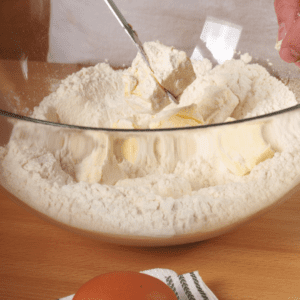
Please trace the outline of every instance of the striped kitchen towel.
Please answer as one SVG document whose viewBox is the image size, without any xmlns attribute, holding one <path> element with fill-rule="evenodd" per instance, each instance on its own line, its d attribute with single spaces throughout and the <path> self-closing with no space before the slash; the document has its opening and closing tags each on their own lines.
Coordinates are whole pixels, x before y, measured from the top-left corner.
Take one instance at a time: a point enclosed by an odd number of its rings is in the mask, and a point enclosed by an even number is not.
<svg viewBox="0 0 300 300">
<path fill-rule="evenodd" d="M 205 284 L 197 271 L 192 272 L 180 275 L 173 271 L 168 269 L 163 269 L 158 268 L 139 272 L 158 278 L 167 284 L 174 292 L 179 300 L 218 300 L 214 294 L 211 291 Z M 74 294 L 67 297 L 61 298 L 57 300 L 73 300 Z"/>
</svg>

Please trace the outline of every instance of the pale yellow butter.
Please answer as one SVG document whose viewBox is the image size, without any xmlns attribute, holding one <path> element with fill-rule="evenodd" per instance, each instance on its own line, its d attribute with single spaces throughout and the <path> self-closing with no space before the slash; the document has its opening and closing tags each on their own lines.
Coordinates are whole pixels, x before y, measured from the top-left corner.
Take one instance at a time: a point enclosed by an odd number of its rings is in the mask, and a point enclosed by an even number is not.
<svg viewBox="0 0 300 300">
<path fill-rule="evenodd" d="M 93 140 L 93 148 L 90 154 L 85 157 L 82 161 L 75 165 L 76 177 L 77 181 L 84 181 L 90 183 L 100 183 L 112 185 L 116 183 L 117 181 L 128 177 L 119 167 L 116 159 L 113 153 L 113 147 L 112 142 L 108 135 L 102 132 L 88 132 L 88 134 Z"/>
<path fill-rule="evenodd" d="M 224 122 L 228 117 L 230 117 L 234 110 L 238 106 L 239 102 L 238 98 L 234 95 L 230 89 L 226 87 L 210 86 L 205 89 L 204 94 L 199 104 L 197 104 L 197 112 L 202 115 L 205 124 L 220 123 Z"/>
<path fill-rule="evenodd" d="M 274 152 L 268 144 L 264 140 L 262 133 L 262 124 L 238 124 L 235 126 L 226 127 L 221 128 L 218 134 L 217 145 L 218 151 L 225 166 L 234 174 L 241 176 L 248 174 L 255 166 L 269 158 L 273 158 Z"/>
<path fill-rule="evenodd" d="M 124 93 L 125 97 L 130 97 L 133 92 L 136 88 L 138 84 L 138 82 L 137 78 L 136 78 L 129 73 L 123 75 L 124 89 Z"/>
<path fill-rule="evenodd" d="M 154 74 L 158 81 L 163 87 L 169 91 L 176 97 L 177 97 L 196 79 L 196 75 L 191 62 L 184 51 L 180 51 L 172 47 L 164 45 L 158 41 L 150 41 L 152 42 L 147 42 L 143 45 L 146 53 L 148 57 L 151 68 L 153 70 Z"/>
<path fill-rule="evenodd" d="M 171 110 L 160 116 L 152 121 L 149 126 L 151 129 L 160 128 L 174 128 L 183 127 L 196 126 L 203 125 L 204 123 L 202 118 L 201 115 L 197 115 L 196 108 L 196 106 L 197 105 L 193 104 L 188 106 L 176 109 Z"/>
<path fill-rule="evenodd" d="M 133 61 L 132 65 L 123 76 L 124 88 L 124 95 L 127 102 L 132 108 L 138 112 L 143 113 L 156 113 L 158 112 L 171 103 L 165 91 L 153 75 L 152 71 L 150 70 L 143 60 L 139 52 L 137 56 Z"/>
<path fill-rule="evenodd" d="M 169 47 L 162 44 L 158 41 L 154 42 L 148 42 L 143 45 L 148 58 L 151 68 L 145 63 L 140 53 L 138 53 L 131 66 L 123 76 L 124 88 L 124 96 L 126 101 L 132 108 L 141 113 L 157 113 L 171 103 L 170 99 L 166 93 L 167 89 L 173 96 L 178 97 L 196 78 L 196 76 L 191 62 L 184 51 L 177 50 L 173 47 Z"/>
<path fill-rule="evenodd" d="M 124 158 L 133 164 L 135 163 L 139 152 L 139 144 L 137 139 L 135 138 L 130 138 L 126 140 L 125 140 L 122 145 L 121 148 L 121 152 Z"/>
<path fill-rule="evenodd" d="M 125 119 L 121 119 L 117 121 L 118 122 L 113 123 L 112 128 L 119 129 L 137 129 L 139 128 L 138 125 L 137 125 L 133 122 L 129 120 Z"/>
<path fill-rule="evenodd" d="M 231 122 L 236 121 L 236 119 L 231 117 L 229 117 L 224 121 L 227 122 Z"/>
</svg>

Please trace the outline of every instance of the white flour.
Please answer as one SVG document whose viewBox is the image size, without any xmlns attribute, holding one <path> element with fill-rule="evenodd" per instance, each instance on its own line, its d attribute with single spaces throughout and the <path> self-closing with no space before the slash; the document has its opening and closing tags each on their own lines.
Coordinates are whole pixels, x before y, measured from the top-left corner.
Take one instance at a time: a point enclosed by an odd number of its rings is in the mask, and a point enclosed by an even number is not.
<svg viewBox="0 0 300 300">
<path fill-rule="evenodd" d="M 56 150 L 61 148 L 58 136 L 63 135 L 63 128 L 21 123 L 15 127 L 13 136 L 6 148 L 0 148 L 1 184 L 33 208 L 61 222 L 80 228 L 110 233 L 119 233 L 148 236 L 169 236 L 195 231 L 208 231 L 232 224 L 270 205 L 300 182 L 300 115 L 295 112 L 279 115 L 265 125 L 263 130 L 265 138 L 276 152 L 273 158 L 260 163 L 246 176 L 237 176 L 229 172 L 215 152 L 214 145 L 215 133 L 225 127 L 169 133 L 162 133 L 167 142 L 159 160 L 152 164 L 150 154 L 146 153 L 143 162 L 137 166 L 126 161 L 118 162 L 120 169 L 126 173 L 128 178 L 119 181 L 114 185 L 107 185 L 98 183 L 76 182 L 74 178 L 74 168 L 68 159 L 68 153 L 62 153 Z M 113 71 L 107 64 L 100 64 L 72 75 L 63 81 L 57 91 L 48 96 L 34 110 L 33 117 L 40 119 L 70 124 L 97 127 L 109 127 L 120 118 L 131 120 L 144 129 L 148 126 L 151 115 L 138 115 L 122 101 L 122 71 Z M 249 60 L 246 54 L 241 60 L 233 60 L 212 69 L 211 64 L 208 60 L 193 63 L 197 79 L 182 93 L 180 107 L 197 102 L 205 87 L 212 85 L 227 86 L 239 99 L 240 103 L 232 116 L 237 119 L 261 115 L 289 107 L 297 104 L 295 97 L 281 82 L 270 76 L 264 68 L 258 65 L 247 64 Z M 196 153 L 174 152 L 169 144 L 178 142 L 177 149 L 188 142 L 197 144 Z M 171 104 L 165 110 L 174 108 L 176 104 Z M 26 135 L 30 134 L 34 135 L 29 139 Z"/>
</svg>

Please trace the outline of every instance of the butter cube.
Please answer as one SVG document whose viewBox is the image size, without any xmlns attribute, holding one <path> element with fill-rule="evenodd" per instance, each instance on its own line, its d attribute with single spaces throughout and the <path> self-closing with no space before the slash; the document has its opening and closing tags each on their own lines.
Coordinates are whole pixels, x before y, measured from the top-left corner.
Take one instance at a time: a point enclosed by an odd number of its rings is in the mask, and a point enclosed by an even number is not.
<svg viewBox="0 0 300 300">
<path fill-rule="evenodd" d="M 243 124 L 229 125 L 228 128 L 221 128 L 218 134 L 217 143 L 218 152 L 219 152 L 222 160 L 226 167 L 233 173 L 240 176 L 248 174 L 255 166 L 269 158 L 274 157 L 274 152 L 268 144 L 264 140 L 262 134 L 262 125 L 258 123 L 252 124 Z"/>
<path fill-rule="evenodd" d="M 236 107 L 239 103 L 238 98 L 233 94 L 231 90 L 226 87 L 210 86 L 205 89 L 203 97 L 201 101 L 197 106 L 198 113 L 202 115 L 205 124 L 220 123 L 224 122 L 233 112 Z"/>
<path fill-rule="evenodd" d="M 125 97 L 130 97 L 132 93 L 136 88 L 138 84 L 138 80 L 134 76 L 129 73 L 125 74 L 124 76 L 123 74 L 124 89 L 124 93 Z"/>
<path fill-rule="evenodd" d="M 158 82 L 173 95 L 177 97 L 196 79 L 196 75 L 191 62 L 184 51 L 180 51 L 172 47 L 166 46 L 158 41 L 146 42 L 143 46 L 148 58 L 151 67 Z"/>
<path fill-rule="evenodd" d="M 236 119 L 231 117 L 229 117 L 224 121 L 227 122 L 231 122 L 236 121 Z"/>
<path fill-rule="evenodd" d="M 144 43 L 144 49 L 147 55 L 151 68 L 145 63 L 140 53 L 138 53 L 131 66 L 127 71 L 123 78 L 124 84 L 124 95 L 127 102 L 132 108 L 141 113 L 157 113 L 171 103 L 165 89 L 171 92 L 173 96 L 177 97 L 182 94 L 186 87 L 190 85 L 196 78 L 196 76 L 191 62 L 184 51 L 177 50 L 173 47 L 169 47 L 162 44 L 158 41 Z"/>
<path fill-rule="evenodd" d="M 155 136 L 151 135 L 143 136 L 140 135 L 136 137 L 131 137 L 127 139 L 122 142 L 120 151 L 123 158 L 132 163 L 132 164 L 145 166 L 147 168 L 154 168 L 158 165 L 158 161 L 156 156 L 154 152 L 154 146 Z"/>
<path fill-rule="evenodd" d="M 112 128 L 119 129 L 138 129 L 139 127 L 133 122 L 129 120 L 125 119 L 121 119 L 119 120 L 112 125 Z"/>
<path fill-rule="evenodd" d="M 197 115 L 196 107 L 195 103 L 191 105 L 187 106 L 170 110 L 170 111 L 165 112 L 151 122 L 149 126 L 151 129 L 160 128 L 167 128 L 186 127 L 203 125 L 204 123 L 202 118 L 201 115 Z"/>
<path fill-rule="evenodd" d="M 128 177 L 119 167 L 116 159 L 113 153 L 112 141 L 110 139 L 108 135 L 102 132 L 88 132 L 88 135 L 92 137 L 94 146 L 90 154 L 88 155 L 77 164 L 75 166 L 76 179 L 79 181 L 84 181 L 90 183 L 100 183 L 112 185 L 116 183 L 117 181 Z M 75 152 L 78 150 L 70 148 L 69 151 L 73 151 Z"/>
<path fill-rule="evenodd" d="M 136 138 L 130 138 L 126 140 L 125 140 L 122 145 L 121 148 L 121 152 L 124 158 L 133 164 L 135 163 L 139 152 L 139 144 Z"/>
<path fill-rule="evenodd" d="M 156 113 L 158 112 L 171 103 L 164 89 L 158 82 L 154 76 L 152 72 L 143 60 L 139 52 L 137 56 L 133 61 L 132 65 L 123 76 L 124 88 L 124 94 L 126 102 L 135 110 L 141 113 Z"/>
</svg>

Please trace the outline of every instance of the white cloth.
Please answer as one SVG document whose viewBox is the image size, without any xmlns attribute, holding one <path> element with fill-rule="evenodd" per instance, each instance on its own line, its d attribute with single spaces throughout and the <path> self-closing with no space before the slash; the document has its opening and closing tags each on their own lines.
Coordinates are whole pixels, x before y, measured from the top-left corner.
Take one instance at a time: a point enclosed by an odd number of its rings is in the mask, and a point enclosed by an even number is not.
<svg viewBox="0 0 300 300">
<path fill-rule="evenodd" d="M 218 300 L 212 292 L 205 284 L 197 271 L 180 275 L 173 271 L 168 269 L 162 269 L 158 268 L 140 272 L 157 278 L 165 283 L 172 289 L 179 300 Z M 65 297 L 57 300 L 72 300 L 75 294 Z"/>
<path fill-rule="evenodd" d="M 242 52 L 256 53 L 258 57 L 264 57 L 265 45 L 275 45 L 278 26 L 274 8 L 274 0 L 258 0 L 250 1 L 230 0 L 212 0 L 206 1 L 202 0 L 114 0 L 120 11 L 137 32 L 142 43 L 149 41 L 158 40 L 164 44 L 185 51 L 190 58 L 199 41 L 200 37 L 207 16 L 231 22 L 243 28 L 242 35 L 238 47 Z M 88 63 L 95 64 L 106 60 L 114 66 L 129 66 L 136 55 L 137 49 L 113 15 L 103 0 L 91 0 L 87 1 L 77 0 L 51 0 L 51 7 L 49 45 L 48 61 L 62 63 Z M 268 53 L 270 60 L 279 54 L 274 49 L 273 53 Z"/>
<path fill-rule="evenodd" d="M 122 66 L 124 64 L 130 65 L 132 60 L 136 56 L 137 50 L 127 35 L 103 0 L 91 0 L 87 1 L 77 0 L 51 0 L 51 7 L 50 30 L 50 46 L 48 58 L 48 62 L 73 63 L 78 62 L 95 63 L 106 59 Z M 166 45 L 171 45 L 179 49 L 186 51 L 191 54 L 192 50 L 193 41 L 199 38 L 201 28 L 197 26 L 199 22 L 199 14 L 200 8 L 199 1 L 165 0 L 167 1 L 155 0 L 128 0 L 126 1 L 116 0 L 116 4 L 126 19 L 138 33 L 139 37 L 142 42 L 155 40 L 159 40 Z"/>
</svg>

